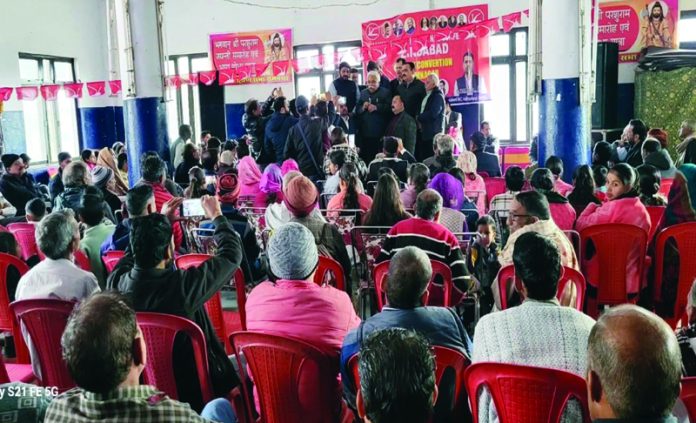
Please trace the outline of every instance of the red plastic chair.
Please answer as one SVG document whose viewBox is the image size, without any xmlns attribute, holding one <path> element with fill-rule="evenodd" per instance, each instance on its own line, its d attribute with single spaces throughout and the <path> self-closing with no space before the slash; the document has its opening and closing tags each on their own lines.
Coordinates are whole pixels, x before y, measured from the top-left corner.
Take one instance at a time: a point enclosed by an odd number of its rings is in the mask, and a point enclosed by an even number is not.
<svg viewBox="0 0 696 423">
<path fill-rule="evenodd" d="M 664 206 L 646 206 L 646 210 L 647 210 L 651 220 L 651 229 L 647 239 L 652 240 L 655 235 L 659 223 L 665 211 L 666 207 Z"/>
<path fill-rule="evenodd" d="M 76 266 L 81 269 L 88 272 L 92 272 L 91 265 L 90 261 L 86 254 L 81 250 L 74 251 L 74 261 Z"/>
<path fill-rule="evenodd" d="M 696 377 L 686 377 L 681 379 L 681 387 L 680 398 L 686 407 L 690 422 L 691 421 L 696 421 Z"/>
<path fill-rule="evenodd" d="M 111 273 L 114 269 L 118 263 L 125 255 L 125 251 L 115 250 L 111 250 L 113 251 L 108 251 L 102 256 L 102 260 L 106 269 L 107 273 Z"/>
<path fill-rule="evenodd" d="M 335 282 L 334 287 L 342 291 L 345 291 L 345 277 L 343 269 L 339 262 L 338 262 L 332 258 L 324 256 L 319 256 L 319 262 L 317 270 L 314 277 L 314 282 L 321 287 L 328 278 Z M 331 273 L 333 274 L 333 279 L 328 275 Z"/>
<path fill-rule="evenodd" d="M 0 353 L 0 384 L 15 382 L 33 383 L 36 379 L 30 364 L 10 364 L 4 363 L 4 361 Z"/>
<path fill-rule="evenodd" d="M 14 236 L 22 251 L 22 259 L 25 261 L 34 256 L 38 256 L 40 255 L 35 236 L 35 225 L 31 223 L 11 223 L 7 228 Z"/>
<path fill-rule="evenodd" d="M 191 341 L 196 369 L 198 375 L 202 398 L 204 403 L 209 402 L 213 397 L 209 374 L 206 341 L 202 330 L 193 322 L 182 317 L 167 314 L 144 312 L 138 312 L 136 316 L 138 324 L 143 333 L 146 345 L 148 361 L 142 376 L 146 384 L 153 385 L 173 399 L 179 400 L 174 370 L 173 356 L 174 342 L 176 335 L 180 333 L 185 333 Z"/>
<path fill-rule="evenodd" d="M 442 304 L 432 304 L 429 296 L 427 305 L 441 305 L 447 307 L 451 305 L 450 301 L 451 297 L 452 286 L 453 286 L 451 269 L 444 263 L 434 260 L 430 260 L 432 268 L 432 276 L 427 290 L 432 294 L 433 287 L 435 278 L 439 275 L 444 282 L 441 288 L 437 288 L 443 290 L 443 300 Z M 373 279 L 375 282 L 375 289 L 377 300 L 377 308 L 380 312 L 384 304 L 385 295 L 383 292 L 383 284 L 388 273 L 389 265 L 389 260 L 379 264 L 374 268 Z"/>
<path fill-rule="evenodd" d="M 10 304 L 7 283 L 7 272 L 10 265 L 17 269 L 21 277 L 29 271 L 28 265 L 22 260 L 14 256 L 8 254 L 0 253 L 0 332 L 12 332 L 17 358 L 17 362 L 23 364 L 28 364 L 31 362 L 28 350 L 18 326 L 10 309 Z"/>
<path fill-rule="evenodd" d="M 596 281 L 591 281 L 584 263 L 583 270 L 587 283 L 597 287 L 597 298 L 588 298 L 586 306 L 586 313 L 594 318 L 598 318 L 600 305 L 616 305 L 630 302 L 627 291 L 627 270 L 631 249 L 638 247 L 642 253 L 647 250 L 648 233 L 635 225 L 610 223 L 590 226 L 580 231 L 582 256 L 586 261 L 588 254 L 586 250 L 590 240 L 594 245 L 594 260 L 598 261 L 597 268 L 602 270 L 598 272 Z M 641 285 L 645 260 L 639 260 L 636 272 L 642 278 L 638 285 Z"/>
<path fill-rule="evenodd" d="M 696 276 L 696 222 L 690 222 L 671 226 L 661 231 L 657 236 L 655 247 L 655 260 L 654 291 L 653 296 L 656 302 L 661 301 L 663 271 L 665 264 L 665 252 L 668 240 L 672 239 L 678 249 L 679 259 L 679 274 L 676 293 L 676 299 L 671 316 L 662 316 L 673 329 L 685 315 L 687 299 L 692 284 Z"/>
<path fill-rule="evenodd" d="M 668 197 L 670 189 L 674 179 L 672 178 L 663 178 L 662 177 L 660 186 L 659 193 L 665 197 Z"/>
<path fill-rule="evenodd" d="M 501 194 L 506 192 L 505 178 L 500 177 L 489 177 L 484 179 L 484 181 L 486 188 L 487 197 L 489 202 L 488 207 L 490 207 L 490 202 L 496 195 Z"/>
<path fill-rule="evenodd" d="M 587 389 L 585 380 L 577 375 L 559 370 L 498 363 L 476 363 L 468 367 L 464 374 L 464 381 L 474 422 L 479 421 L 479 395 L 481 388 L 486 387 L 491 395 L 500 423 L 537 423 L 542 422 L 555 423 L 560 422 L 564 408 L 569 399 L 574 398 L 581 404 L 584 422 L 590 422 L 587 400 Z"/>
<path fill-rule="evenodd" d="M 31 339 L 38 357 L 39 364 L 41 371 L 41 386 L 55 386 L 62 392 L 72 388 L 76 386 L 62 358 L 61 338 L 76 302 L 56 299 L 31 299 L 12 302 L 10 307 L 17 321 L 23 325 Z"/>
<path fill-rule="evenodd" d="M 573 283 L 577 290 L 575 309 L 582 312 L 586 289 L 586 282 L 584 276 L 578 271 L 570 267 L 564 266 L 563 265 L 557 288 L 557 300 L 561 299 L 566 288 L 569 283 Z M 498 285 L 500 294 L 501 310 L 508 309 L 508 300 L 509 296 L 507 289 L 510 280 L 514 279 L 514 285 L 518 291 L 521 289 L 521 281 L 516 277 L 515 272 L 514 265 L 508 265 L 501 268 L 497 276 Z"/>
<path fill-rule="evenodd" d="M 340 414 L 340 405 L 335 390 L 330 387 L 337 385 L 338 363 L 336 359 L 328 356 L 314 346 L 300 340 L 272 335 L 248 332 L 237 332 L 231 335 L 230 340 L 235 349 L 239 367 L 244 368 L 239 358 L 243 355 L 246 359 L 249 370 L 258 393 L 260 421 L 266 423 L 313 423 L 337 421 Z M 254 408 L 249 402 L 248 382 L 246 372 L 242 372 L 242 386 L 248 412 Z M 257 421 L 248 415 L 248 421 Z M 301 385 L 303 389 L 297 389 Z"/>
</svg>

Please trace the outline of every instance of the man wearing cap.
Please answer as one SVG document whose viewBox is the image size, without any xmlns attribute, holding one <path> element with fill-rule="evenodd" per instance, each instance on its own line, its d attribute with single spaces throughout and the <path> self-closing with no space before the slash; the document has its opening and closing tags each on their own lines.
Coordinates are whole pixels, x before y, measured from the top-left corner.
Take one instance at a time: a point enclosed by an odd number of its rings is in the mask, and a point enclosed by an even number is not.
<svg viewBox="0 0 696 423">
<path fill-rule="evenodd" d="M 333 81 L 329 87 L 329 91 L 333 98 L 337 96 L 346 97 L 346 105 L 350 113 L 353 113 L 360 94 L 358 85 L 351 78 L 351 66 L 346 62 L 341 62 L 339 65 L 339 77 Z"/>
<path fill-rule="evenodd" d="M 309 114 L 309 102 L 306 97 L 300 95 L 296 100 L 296 109 L 300 116 L 298 123 L 289 130 L 284 152 L 284 159 L 295 159 L 299 166 L 302 174 L 315 181 L 323 178 L 323 170 L 322 166 L 324 159 L 322 119 L 312 119 Z"/>
<path fill-rule="evenodd" d="M 289 223 L 276 230 L 270 240 L 268 251 L 271 272 L 276 278 L 276 283 L 264 282 L 255 287 L 247 299 L 246 308 L 248 330 L 298 339 L 309 343 L 323 351 L 335 362 L 337 372 L 340 351 L 343 340 L 348 332 L 359 325 L 360 321 L 347 294 L 330 286 L 322 287 L 312 281 L 318 266 L 318 252 L 313 235 L 308 229 L 297 223 Z M 340 396 L 337 384 L 335 405 L 340 411 Z M 292 181 L 301 181 L 299 177 Z"/>
<path fill-rule="evenodd" d="M 470 146 L 472 151 L 476 157 L 477 161 L 477 172 L 486 172 L 491 177 L 498 177 L 502 176 L 498 156 L 485 150 L 487 144 L 485 135 L 481 132 L 472 133 Z"/>
<path fill-rule="evenodd" d="M 285 201 L 271 204 L 266 208 L 265 217 L 267 228 L 273 230 L 289 222 L 292 217 L 293 217 L 287 206 Z M 287 198 L 288 187 L 293 179 L 303 175 L 299 172 L 295 171 L 289 171 L 283 178 L 282 188 L 284 199 Z M 325 224 L 326 221 L 318 208 L 313 208 L 310 213 L 312 219 L 324 222 Z"/>
<path fill-rule="evenodd" d="M 122 209 L 122 203 L 118 196 L 113 193 L 116 188 L 116 183 L 113 170 L 107 167 L 98 165 L 91 170 L 92 182 L 103 193 L 104 200 L 114 214 L 117 211 Z"/>
<path fill-rule="evenodd" d="M 35 198 L 41 198 L 41 194 L 37 191 L 36 187 L 32 184 L 31 180 L 25 177 L 26 172 L 26 168 L 22 159 L 16 154 L 3 154 L 0 158 L 5 168 L 5 172 L 0 179 L 0 191 L 3 195 L 17 210 L 17 215 L 24 216 L 26 203 Z"/>
</svg>

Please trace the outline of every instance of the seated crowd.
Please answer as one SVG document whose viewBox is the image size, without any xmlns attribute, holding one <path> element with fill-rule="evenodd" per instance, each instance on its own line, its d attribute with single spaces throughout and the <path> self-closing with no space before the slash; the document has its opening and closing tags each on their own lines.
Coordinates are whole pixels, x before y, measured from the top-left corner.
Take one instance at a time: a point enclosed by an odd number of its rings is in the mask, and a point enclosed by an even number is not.
<svg viewBox="0 0 696 423">
<path fill-rule="evenodd" d="M 60 152 L 55 176 L 43 187 L 27 171 L 28 156 L 2 155 L 5 172 L 0 179 L 0 223 L 10 230 L 0 232 L 0 262 L 7 261 L 4 278 L 9 302 L 37 299 L 59 299 L 76 303 L 61 338 L 60 351 L 75 388 L 46 396 L 26 389 L 33 407 L 20 407 L 14 398 L 0 398 L 0 414 L 20 408 L 25 421 L 250 421 L 268 410 L 268 389 L 256 389 L 273 381 L 271 375 L 257 373 L 252 351 L 241 354 L 234 339 L 222 339 L 210 303 L 231 296 L 232 284 L 241 273 L 247 288 L 236 293 L 242 326 L 249 332 L 297 342 L 322 356 L 327 368 L 297 380 L 297 396 L 323 390 L 329 403 L 315 404 L 335 421 L 406 422 L 450 421 L 471 411 L 455 389 L 464 372 L 438 371 L 442 348 L 474 368 L 486 362 L 560 370 L 586 382 L 587 409 L 575 398 L 564 405 L 562 421 L 583 421 L 583 412 L 596 421 L 670 421 L 683 376 L 696 376 L 696 282 L 686 298 L 678 298 L 684 252 L 672 241 L 659 253 L 655 234 L 680 223 L 696 223 L 696 155 L 691 155 L 693 124 L 685 121 L 678 168 L 666 152 L 666 133 L 632 119 L 617 143 L 595 143 L 592 164 L 565 170 L 561 159 L 553 155 L 527 172 L 519 166 L 499 167 L 498 144 L 487 121 L 465 143 L 462 136 L 443 134 L 444 122 L 430 118 L 446 110 L 427 110 L 433 103 L 414 91 L 413 65 L 399 62 L 403 70 L 396 84 L 382 83 L 379 67 L 373 67 L 363 92 L 339 77 L 328 100 L 297 98 L 291 103 L 276 90 L 267 102 L 249 101 L 243 123 L 248 133 L 237 141 L 221 142 L 206 130 L 196 142 L 188 125 L 182 126 L 168 156 L 150 151 L 137 158 L 141 174 L 128 173 L 128 154 L 122 142 L 98 151 L 85 150 L 78 161 Z M 577 295 L 588 304 L 598 301 L 604 253 L 600 244 L 577 248 L 571 235 L 604 224 L 635 226 L 645 233 L 647 244 L 615 246 L 626 251 L 625 288 L 628 305 L 618 305 L 600 314 L 574 305 Z M 205 375 L 201 375 L 194 340 L 180 332 L 174 339 L 170 360 L 175 392 L 148 385 L 147 369 L 162 359 L 163 350 L 153 353 L 139 317 L 145 311 L 177 316 L 194 323 L 205 342 Z M 23 325 L 18 338 L 5 337 L 6 362 L 12 347 L 27 344 L 35 384 L 48 374 L 38 358 L 42 346 Z M 488 388 L 474 393 L 478 422 L 499 422 L 499 405 Z M 587 286 L 558 286 L 571 272 L 583 273 Z M 431 75 L 419 90 L 439 97 L 437 76 Z M 190 253 L 209 254 L 192 268 L 177 264 Z M 35 239 L 15 236 L 15 225 L 29 225 Z M 664 320 L 681 319 L 683 310 L 687 316 L 676 334 Z M 314 386 L 320 371 L 330 371 L 327 386 Z M 509 280 L 497 276 L 509 266 L 515 267 Z M 222 325 L 228 327 L 231 314 L 225 306 Z M 322 273 L 326 262 L 336 263 L 327 276 Z M 115 264 L 106 261 L 108 254 L 119 254 Z M 489 181 L 505 184 L 494 193 Z M 320 421 L 310 411 L 303 421 Z M 654 273 L 659 254 L 662 274 Z M 210 394 L 199 382 L 210 380 Z M 26 386 L 14 381 L 2 386 Z"/>
</svg>

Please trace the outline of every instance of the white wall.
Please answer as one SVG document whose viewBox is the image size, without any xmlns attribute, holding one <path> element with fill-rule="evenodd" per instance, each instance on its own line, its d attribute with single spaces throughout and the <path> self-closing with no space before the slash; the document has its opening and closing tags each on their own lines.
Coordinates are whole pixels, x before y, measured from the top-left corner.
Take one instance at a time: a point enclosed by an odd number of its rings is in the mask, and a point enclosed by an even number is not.
<svg viewBox="0 0 696 423">
<path fill-rule="evenodd" d="M 361 40 L 361 25 L 364 21 L 386 18 L 402 13 L 429 10 L 429 0 L 383 0 L 371 6 L 332 7 L 310 10 L 282 10 L 238 5 L 221 0 L 199 0 L 195 2 L 188 0 L 165 0 L 164 8 L 166 48 L 170 54 L 185 54 L 209 52 L 208 35 L 212 33 L 247 31 L 280 28 L 293 28 L 294 45 L 356 40 Z M 273 85 L 249 85 L 243 86 L 226 87 L 226 103 L 240 103 L 251 97 L 265 99 L 272 89 Z M 497 16 L 523 10 L 528 8 L 528 0 L 489 0 L 489 17 Z M 285 5 L 299 7 L 337 3 L 337 0 L 296 0 L 292 1 L 270 0 L 253 0 L 260 4 Z M 434 9 L 464 6 L 485 3 L 487 0 L 434 0 Z M 281 85 L 286 95 L 293 96 L 295 84 Z"/>
<path fill-rule="evenodd" d="M 104 0 L 2 0 L 0 19 L 0 82 L 1 86 L 17 86 L 21 84 L 19 76 L 18 52 L 60 56 L 75 59 L 77 78 L 83 82 L 109 79 L 106 46 L 106 15 Z M 113 100 L 106 98 L 93 99 L 88 97 L 85 87 L 80 107 L 103 106 L 110 104 Z M 21 110 L 21 105 L 14 94 L 11 100 L 5 103 L 5 110 Z"/>
</svg>

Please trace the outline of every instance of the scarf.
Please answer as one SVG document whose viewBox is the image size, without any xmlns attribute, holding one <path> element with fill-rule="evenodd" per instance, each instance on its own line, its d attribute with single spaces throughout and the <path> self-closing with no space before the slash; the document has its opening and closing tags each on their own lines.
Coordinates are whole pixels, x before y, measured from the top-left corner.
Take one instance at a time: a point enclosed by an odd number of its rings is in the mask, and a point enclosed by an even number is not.
<svg viewBox="0 0 696 423">
<path fill-rule="evenodd" d="M 251 195 L 256 195 L 259 191 L 259 185 L 262 175 L 254 159 L 250 156 L 246 156 L 239 161 L 238 168 L 239 181 L 241 186 L 240 196 Z"/>
<path fill-rule="evenodd" d="M 115 183 L 114 194 L 118 196 L 122 196 L 126 195 L 128 188 L 128 184 L 122 179 L 121 173 L 117 167 L 113 154 L 109 148 L 105 147 L 99 151 L 97 162 L 97 166 L 100 166 L 108 168 L 112 170 L 114 175 Z"/>
<path fill-rule="evenodd" d="M 464 190 L 460 181 L 453 176 L 447 173 L 439 173 L 433 178 L 428 187 L 438 192 L 443 197 L 443 207 L 445 207 L 459 211 L 462 209 L 464 202 Z"/>
<path fill-rule="evenodd" d="M 281 169 L 275 164 L 269 164 L 264 171 L 259 184 L 259 189 L 264 193 L 268 194 L 281 192 L 282 186 L 282 178 Z"/>
<path fill-rule="evenodd" d="M 295 160 L 291 159 L 286 159 L 282 164 L 281 169 L 281 173 L 283 177 L 288 173 L 292 171 L 295 171 L 300 172 L 299 166 Z"/>
<path fill-rule="evenodd" d="M 681 223 L 696 221 L 696 213 L 694 210 L 694 203 L 696 203 L 696 165 L 682 165 L 676 173 L 668 195 L 668 203 L 666 207 L 665 212 L 660 222 L 657 233 L 663 229 Z"/>
</svg>

